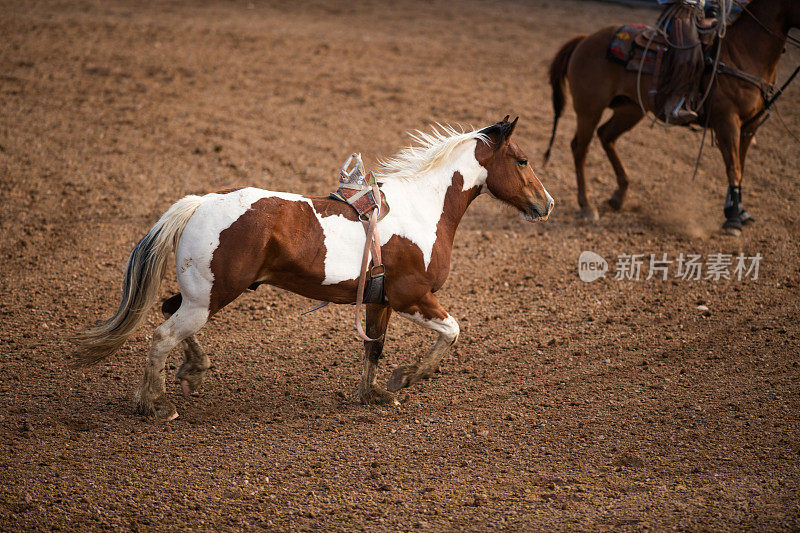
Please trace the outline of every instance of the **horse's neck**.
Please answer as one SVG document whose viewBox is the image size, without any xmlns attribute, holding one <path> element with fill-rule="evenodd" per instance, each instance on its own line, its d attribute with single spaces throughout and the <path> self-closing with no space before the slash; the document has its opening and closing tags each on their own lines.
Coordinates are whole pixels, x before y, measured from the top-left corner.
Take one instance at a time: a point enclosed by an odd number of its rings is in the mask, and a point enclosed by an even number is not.
<svg viewBox="0 0 800 533">
<path fill-rule="evenodd" d="M 386 181 L 381 188 L 386 192 L 390 207 L 394 212 L 394 205 L 398 203 L 400 208 L 395 213 L 397 217 L 406 218 L 405 222 L 413 223 L 420 219 L 444 220 L 456 226 L 460 221 L 472 200 L 480 193 L 485 183 L 485 171 L 476 161 L 474 165 L 456 165 L 444 166 L 414 180 Z"/>
<path fill-rule="evenodd" d="M 479 195 L 485 183 L 486 171 L 474 158 L 474 145 L 471 153 L 467 150 L 449 164 L 444 164 L 412 180 L 386 180 L 382 186 L 390 206 L 390 213 L 379 226 L 383 241 L 387 240 L 394 234 L 405 236 L 420 246 L 427 264 L 435 242 L 445 242 L 451 246 L 457 228 L 470 203 Z"/>
<path fill-rule="evenodd" d="M 752 3 L 747 7 L 750 13 L 744 12 L 733 26 L 729 28 L 724 51 L 728 57 L 722 59 L 729 62 L 745 71 L 771 81 L 776 72 L 777 65 L 785 45 L 786 37 L 780 17 L 780 3 L 761 0 Z M 765 28 L 771 30 L 772 35 Z"/>
</svg>

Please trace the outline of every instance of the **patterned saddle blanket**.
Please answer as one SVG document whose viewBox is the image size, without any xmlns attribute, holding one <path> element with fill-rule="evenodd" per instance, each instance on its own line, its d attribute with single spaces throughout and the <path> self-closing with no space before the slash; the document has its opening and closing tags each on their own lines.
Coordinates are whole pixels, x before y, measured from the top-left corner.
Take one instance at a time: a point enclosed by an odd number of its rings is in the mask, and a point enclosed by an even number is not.
<svg viewBox="0 0 800 533">
<path fill-rule="evenodd" d="M 652 74 L 658 71 L 663 54 L 668 48 L 661 35 L 657 33 L 655 29 L 642 24 L 631 24 L 622 26 L 615 32 L 607 50 L 607 58 L 626 67 L 626 70 L 637 71 L 641 70 L 645 74 Z"/>
<path fill-rule="evenodd" d="M 643 74 L 653 74 L 658 71 L 663 54 L 668 50 L 668 45 L 661 32 L 654 28 L 643 24 L 631 24 L 619 27 L 613 36 L 607 50 L 607 59 L 625 65 L 626 70 L 637 71 L 641 70 Z M 712 24 L 721 19 L 720 12 L 721 7 L 718 2 L 708 2 L 706 10 L 708 28 L 700 27 L 700 36 L 704 46 L 710 45 L 714 36 Z M 751 0 L 732 0 L 730 4 L 730 11 L 725 20 L 727 26 L 732 25 L 741 15 L 744 9 Z"/>
</svg>

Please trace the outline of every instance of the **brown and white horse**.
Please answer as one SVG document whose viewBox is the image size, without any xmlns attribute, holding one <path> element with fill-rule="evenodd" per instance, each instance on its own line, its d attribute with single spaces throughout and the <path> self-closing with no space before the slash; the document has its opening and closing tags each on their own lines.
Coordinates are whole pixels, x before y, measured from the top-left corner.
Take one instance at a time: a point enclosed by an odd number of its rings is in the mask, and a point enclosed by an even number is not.
<svg viewBox="0 0 800 533">
<path fill-rule="evenodd" d="M 343 304 L 354 304 L 366 231 L 350 206 L 329 198 L 314 198 L 253 188 L 243 188 L 198 196 L 188 196 L 175 203 L 133 249 L 126 268 L 121 302 L 113 318 L 77 337 L 79 366 L 98 362 L 118 349 L 142 322 L 156 298 L 171 250 L 175 248 L 177 280 L 180 293 L 165 301 L 162 310 L 169 318 L 155 330 L 145 371 L 136 394 L 138 413 L 171 420 L 178 414 L 165 395 L 164 369 L 167 353 L 184 341 L 185 360 L 176 374 L 186 395 L 199 387 L 211 363 L 193 337 L 209 318 L 255 283 L 267 283 L 313 299 Z M 447 280 L 455 231 L 469 204 L 484 191 L 519 210 L 524 220 L 546 220 L 555 203 L 535 175 L 524 153 L 511 138 L 517 120 L 509 122 L 505 120 L 479 131 L 460 133 L 448 128 L 414 136 L 420 146 L 409 147 L 384 164 L 378 180 L 392 209 L 377 227 L 386 275 L 386 305 L 367 305 L 367 335 L 377 340 L 365 343 L 364 370 L 357 394 L 362 403 L 387 403 L 395 401 L 391 393 L 377 387 L 376 366 L 382 352 L 384 336 L 392 311 L 439 334 L 431 351 L 415 363 L 395 369 L 388 383 L 393 392 L 430 376 L 459 334 L 459 326 L 433 295 Z"/>
</svg>

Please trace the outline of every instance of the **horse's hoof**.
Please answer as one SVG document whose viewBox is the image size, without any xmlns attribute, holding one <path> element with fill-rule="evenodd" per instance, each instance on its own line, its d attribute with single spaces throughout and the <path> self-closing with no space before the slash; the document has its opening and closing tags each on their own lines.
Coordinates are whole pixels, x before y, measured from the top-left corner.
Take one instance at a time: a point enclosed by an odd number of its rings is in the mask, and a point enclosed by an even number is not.
<svg viewBox="0 0 800 533">
<path fill-rule="evenodd" d="M 619 199 L 616 194 L 613 194 L 607 201 L 607 203 L 613 210 L 618 211 L 622 209 L 623 204 L 623 200 Z"/>
<path fill-rule="evenodd" d="M 742 222 L 737 218 L 732 218 L 727 220 L 723 225 L 723 230 L 727 235 L 734 236 L 740 236 L 742 232 Z"/>
<path fill-rule="evenodd" d="M 398 401 L 392 393 L 377 387 L 374 387 L 367 391 L 358 390 L 358 397 L 361 403 L 365 405 L 399 405 Z"/>
<path fill-rule="evenodd" d="M 583 208 L 581 214 L 582 218 L 592 221 L 599 221 L 599 214 L 596 208 L 593 206 L 591 207 Z"/>
<path fill-rule="evenodd" d="M 186 396 L 197 393 L 203 384 L 206 370 L 198 371 L 184 371 L 180 369 L 176 376 L 176 381 L 180 384 L 183 395 Z"/>
<path fill-rule="evenodd" d="M 136 406 L 136 412 L 145 417 L 159 420 L 170 421 L 176 419 L 178 415 L 177 411 L 172 403 L 169 402 L 163 395 L 155 399 L 152 403 L 139 401 Z"/>
<path fill-rule="evenodd" d="M 742 225 L 746 225 L 755 222 L 755 220 L 747 211 L 743 210 L 739 213 L 738 217 Z"/>
<path fill-rule="evenodd" d="M 411 385 L 416 381 L 414 378 L 417 371 L 417 367 L 412 365 L 404 365 L 396 368 L 395 369 L 389 379 L 387 386 L 388 390 L 392 392 L 395 392 L 403 388 L 409 387 Z"/>
</svg>

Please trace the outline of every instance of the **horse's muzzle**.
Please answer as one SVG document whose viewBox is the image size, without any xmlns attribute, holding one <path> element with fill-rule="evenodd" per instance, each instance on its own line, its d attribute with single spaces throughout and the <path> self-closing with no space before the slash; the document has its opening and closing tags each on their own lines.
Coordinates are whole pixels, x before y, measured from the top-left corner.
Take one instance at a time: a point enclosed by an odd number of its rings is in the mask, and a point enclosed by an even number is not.
<svg viewBox="0 0 800 533">
<path fill-rule="evenodd" d="M 543 221 L 547 220 L 554 207 L 554 199 L 547 193 L 546 202 L 544 205 L 532 202 L 528 207 L 527 211 L 522 214 L 523 219 L 532 222 Z"/>
</svg>

